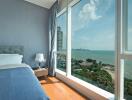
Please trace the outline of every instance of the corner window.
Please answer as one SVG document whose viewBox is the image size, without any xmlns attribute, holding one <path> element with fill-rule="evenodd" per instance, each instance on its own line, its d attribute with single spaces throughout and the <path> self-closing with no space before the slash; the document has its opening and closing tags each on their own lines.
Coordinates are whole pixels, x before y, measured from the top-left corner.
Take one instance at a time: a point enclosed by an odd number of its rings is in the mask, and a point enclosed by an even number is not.
<svg viewBox="0 0 132 100">
<path fill-rule="evenodd" d="M 102 89 L 115 94 L 115 99 L 123 100 L 124 98 L 127 100 L 132 100 L 132 43 L 132 15 L 131 10 L 132 6 L 132 0 L 66 0 L 68 5 L 65 9 L 69 11 L 63 10 L 58 14 L 57 19 L 57 40 L 56 38 L 57 44 L 57 69 L 66 72 L 66 77 L 70 77 L 73 76 L 82 80 L 88 83 L 90 83 Z"/>
<path fill-rule="evenodd" d="M 131 12 L 132 6 L 132 0 L 128 0 L 128 50 L 131 51 L 132 51 L 132 10 Z"/>
<path fill-rule="evenodd" d="M 63 12 L 62 14 L 57 17 L 57 69 L 58 69 L 65 72 L 66 70 L 66 57 L 67 43 L 66 44 L 67 40 L 66 42 L 67 37 L 66 34 L 67 36 L 66 31 L 66 22 L 67 24 L 66 20 L 67 22 L 66 17 L 66 12 Z"/>
<path fill-rule="evenodd" d="M 123 35 L 124 36 L 123 39 L 124 40 L 126 41 L 123 41 L 124 46 L 122 46 L 126 48 L 121 48 L 125 50 L 124 54 L 123 52 L 124 57 L 122 59 L 124 60 L 124 64 L 122 68 L 124 71 L 123 75 L 124 77 L 123 76 L 124 84 L 124 98 L 127 100 L 132 100 L 132 11 L 131 13 L 132 5 L 132 0 L 124 0 L 123 5 L 123 10 L 124 8 L 123 12 L 124 16 L 123 17 L 123 23 L 124 21 L 123 26 L 124 24 L 123 30 L 124 28 Z"/>
<path fill-rule="evenodd" d="M 72 39 L 71 37 L 72 43 L 72 54 L 71 59 L 72 57 L 71 64 L 71 74 L 76 77 L 78 78 L 94 85 L 108 91 L 112 93 L 114 93 L 114 89 L 115 73 L 114 75 L 115 67 L 114 63 L 115 59 L 115 48 L 114 50 L 115 44 L 114 46 L 115 40 L 115 0 L 82 0 L 79 2 L 71 8 L 71 19 Z"/>
<path fill-rule="evenodd" d="M 130 60 L 125 60 L 124 64 L 125 62 L 124 68 L 125 66 L 124 73 L 124 98 L 127 100 L 132 100 L 132 61 Z"/>
</svg>

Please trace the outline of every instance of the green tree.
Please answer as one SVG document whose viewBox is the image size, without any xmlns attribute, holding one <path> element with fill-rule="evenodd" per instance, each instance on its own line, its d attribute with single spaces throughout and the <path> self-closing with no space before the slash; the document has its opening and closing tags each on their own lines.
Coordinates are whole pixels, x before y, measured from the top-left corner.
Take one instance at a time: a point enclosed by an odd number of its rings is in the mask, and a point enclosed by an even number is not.
<svg viewBox="0 0 132 100">
<path fill-rule="evenodd" d="M 88 59 L 85 60 L 88 62 L 93 62 L 93 60 L 88 58 Z"/>
</svg>

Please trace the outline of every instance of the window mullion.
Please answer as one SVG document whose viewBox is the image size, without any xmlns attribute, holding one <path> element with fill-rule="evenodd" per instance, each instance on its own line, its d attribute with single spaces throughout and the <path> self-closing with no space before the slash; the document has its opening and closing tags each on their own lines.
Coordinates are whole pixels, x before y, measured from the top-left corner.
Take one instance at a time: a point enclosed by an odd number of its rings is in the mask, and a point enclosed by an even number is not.
<svg viewBox="0 0 132 100">
<path fill-rule="evenodd" d="M 116 61 L 114 62 L 116 62 L 115 66 L 116 64 L 115 73 L 115 80 L 116 78 L 115 83 L 115 100 L 123 100 L 123 92 L 124 94 L 122 87 L 124 87 L 123 84 L 124 83 L 123 78 L 124 78 L 123 76 L 123 72 L 124 72 L 122 64 L 124 63 L 124 60 L 121 60 L 121 55 L 120 55 L 123 51 L 124 45 L 123 47 L 122 36 L 123 36 L 122 33 L 122 0 L 116 0 L 116 34 L 115 38 L 116 42 L 115 49 L 116 47 Z"/>
<path fill-rule="evenodd" d="M 67 11 L 68 12 L 67 15 L 67 76 L 71 76 L 71 7 L 68 6 Z"/>
<path fill-rule="evenodd" d="M 128 42 L 127 44 L 128 38 L 127 40 L 128 34 L 128 1 L 127 0 L 123 0 L 122 3 L 122 35 L 123 39 L 122 37 L 123 47 L 122 45 L 123 49 L 123 53 L 128 50 Z"/>
</svg>

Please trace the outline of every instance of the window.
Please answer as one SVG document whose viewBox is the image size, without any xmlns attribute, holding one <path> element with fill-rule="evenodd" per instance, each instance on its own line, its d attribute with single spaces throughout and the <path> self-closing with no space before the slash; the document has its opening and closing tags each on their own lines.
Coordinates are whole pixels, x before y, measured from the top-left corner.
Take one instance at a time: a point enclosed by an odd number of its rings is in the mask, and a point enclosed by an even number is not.
<svg viewBox="0 0 132 100">
<path fill-rule="evenodd" d="M 66 39 L 66 12 L 63 12 L 62 14 L 57 17 L 57 69 L 61 69 L 60 70 L 65 72 L 66 70 L 66 50 L 67 46 L 65 45 L 67 44 L 66 41 L 67 37 Z"/>
<path fill-rule="evenodd" d="M 73 77 L 73 79 L 83 80 L 82 82 L 86 83 L 90 83 L 102 89 L 107 91 L 108 94 L 115 93 L 115 99 L 120 100 L 126 99 L 127 100 L 132 100 L 132 43 L 132 15 L 131 10 L 132 6 L 132 0 L 68 0 L 67 4 L 68 4 L 66 8 L 59 13 L 57 17 L 57 55 L 57 69 L 61 70 L 66 72 L 66 77 Z M 63 4 L 66 6 L 66 0 Z M 67 9 L 68 15 L 65 9 Z M 114 19 L 116 15 L 116 20 Z M 65 6 L 61 7 L 62 8 Z"/>
<path fill-rule="evenodd" d="M 131 11 L 132 7 L 132 0 L 128 0 L 128 50 L 131 51 L 132 51 L 132 15 Z"/>
<path fill-rule="evenodd" d="M 124 96 L 126 100 L 132 100 L 132 61 L 130 60 L 125 60 L 125 64 L 124 68 L 125 66 L 124 73 Z"/>
<path fill-rule="evenodd" d="M 101 88 L 110 92 L 114 93 L 114 83 L 115 77 L 114 72 L 115 68 L 114 64 L 115 58 L 115 48 L 114 50 L 115 44 L 114 46 L 115 40 L 115 4 L 114 0 L 102 0 L 98 1 L 94 0 L 82 0 L 79 2 L 71 8 L 71 20 L 72 38 L 71 36 L 72 44 L 72 50 L 71 55 L 72 53 L 71 68 L 71 74 L 76 77 L 85 81 Z"/>
<path fill-rule="evenodd" d="M 132 100 L 132 54 L 131 56 L 132 52 L 132 18 L 131 20 L 132 16 L 131 9 L 132 8 L 131 4 L 132 6 L 132 1 L 130 0 L 124 0 L 123 9 L 124 9 L 123 11 L 124 17 L 123 15 L 124 28 L 123 26 L 124 31 L 123 33 L 124 37 L 122 38 L 126 41 L 124 41 L 123 40 L 125 49 L 123 48 L 121 48 L 125 50 L 126 51 L 122 54 L 126 56 L 122 58 L 124 61 L 124 77 L 121 78 L 124 78 L 124 98 L 127 100 Z"/>
</svg>

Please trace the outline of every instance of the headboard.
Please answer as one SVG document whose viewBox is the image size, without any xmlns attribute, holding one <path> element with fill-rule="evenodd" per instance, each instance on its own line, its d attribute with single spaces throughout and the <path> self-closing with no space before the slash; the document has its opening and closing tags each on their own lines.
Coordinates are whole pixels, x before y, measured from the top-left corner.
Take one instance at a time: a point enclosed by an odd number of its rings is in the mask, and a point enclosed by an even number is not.
<svg viewBox="0 0 132 100">
<path fill-rule="evenodd" d="M 19 54 L 23 55 L 24 53 L 24 47 L 22 46 L 1 46 L 0 44 L 0 54 Z"/>
</svg>

